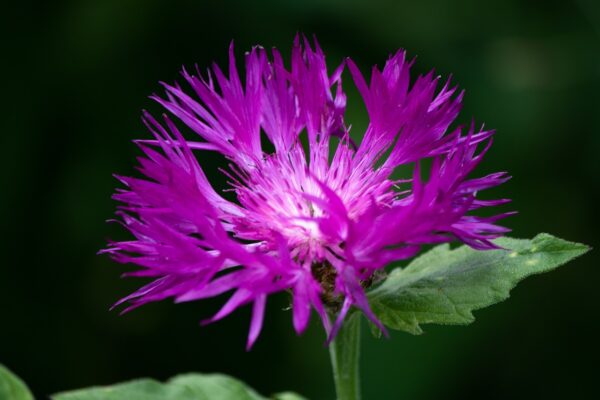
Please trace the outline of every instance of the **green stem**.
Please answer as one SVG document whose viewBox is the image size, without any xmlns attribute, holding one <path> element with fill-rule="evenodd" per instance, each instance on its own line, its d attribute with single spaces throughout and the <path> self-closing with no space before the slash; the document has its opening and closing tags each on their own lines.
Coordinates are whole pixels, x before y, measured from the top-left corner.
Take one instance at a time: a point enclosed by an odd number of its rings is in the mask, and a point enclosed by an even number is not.
<svg viewBox="0 0 600 400">
<path fill-rule="evenodd" d="M 336 390 L 337 400 L 360 400 L 359 358 L 360 348 L 360 313 L 356 312 L 348 316 L 335 339 L 331 343 L 329 348 Z"/>
</svg>

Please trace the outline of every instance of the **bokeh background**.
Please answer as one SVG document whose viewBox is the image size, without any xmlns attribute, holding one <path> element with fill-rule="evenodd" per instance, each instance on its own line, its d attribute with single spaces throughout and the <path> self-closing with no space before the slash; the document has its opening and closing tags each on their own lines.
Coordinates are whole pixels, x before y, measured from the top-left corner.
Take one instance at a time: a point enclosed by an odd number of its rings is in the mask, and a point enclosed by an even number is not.
<svg viewBox="0 0 600 400">
<path fill-rule="evenodd" d="M 417 57 L 415 73 L 435 68 L 443 76 L 450 74 L 467 92 L 460 121 L 467 124 L 473 117 L 498 131 L 493 147 L 479 173 L 507 169 L 515 178 L 492 194 L 511 197 L 520 214 L 506 221 L 516 237 L 530 237 L 541 230 L 598 247 L 598 185 L 600 141 L 600 6 L 595 0 L 387 1 L 220 1 L 84 0 L 37 2 L 23 0 L 5 9 L 2 40 L 2 90 L 1 176 L 0 361 L 20 375 L 40 399 L 56 391 L 147 376 L 162 379 L 187 371 L 222 372 L 237 376 L 265 394 L 292 389 L 312 399 L 333 399 L 333 387 L 323 333 L 315 318 L 309 331 L 301 337 L 294 335 L 284 295 L 271 301 L 263 334 L 251 353 L 244 350 L 249 310 L 239 311 L 222 322 L 201 328 L 197 322 L 215 312 L 222 299 L 174 306 L 168 302 L 150 305 L 122 317 L 107 309 L 117 299 L 140 285 L 140 281 L 118 279 L 124 268 L 95 253 L 110 238 L 126 237 L 119 227 L 105 224 L 117 205 L 109 198 L 117 184 L 111 173 L 132 173 L 137 150 L 130 140 L 148 136 L 139 120 L 141 108 L 160 111 L 146 96 L 159 90 L 158 80 L 174 81 L 182 65 L 224 63 L 229 40 L 235 39 L 238 55 L 255 44 L 280 47 L 287 56 L 296 31 L 317 35 L 332 67 L 345 56 L 352 56 L 366 71 L 401 46 Z M 428 327 L 420 338 L 394 332 L 390 340 L 376 340 L 365 333 L 362 366 L 365 399 L 564 398 L 592 396 L 597 391 L 598 357 L 598 256 L 593 252 L 552 273 L 528 279 L 517 288 L 508 301 L 476 313 L 477 321 L 469 327 Z M 368 122 L 364 108 L 347 74 L 344 83 L 350 97 L 347 118 L 358 135 Z M 207 159 L 214 178 L 223 180 L 215 171 L 218 159 Z"/>
</svg>

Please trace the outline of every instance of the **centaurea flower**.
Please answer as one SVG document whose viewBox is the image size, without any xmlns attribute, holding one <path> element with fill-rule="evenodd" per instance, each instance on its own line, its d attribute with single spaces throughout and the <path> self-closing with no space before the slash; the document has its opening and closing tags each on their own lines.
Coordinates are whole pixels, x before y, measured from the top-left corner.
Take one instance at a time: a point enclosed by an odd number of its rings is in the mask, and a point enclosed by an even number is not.
<svg viewBox="0 0 600 400">
<path fill-rule="evenodd" d="M 486 218 L 470 214 L 475 209 L 507 203 L 507 199 L 481 200 L 475 197 L 481 190 L 497 186 L 508 179 L 505 173 L 496 173 L 480 178 L 468 178 L 491 144 L 492 130 L 448 128 L 460 111 L 463 94 L 448 81 L 438 90 L 440 78 L 430 72 L 410 84 L 409 73 L 412 63 L 401 50 L 390 57 L 381 71 L 374 66 L 369 84 L 350 58 L 329 74 L 320 45 L 295 38 L 289 70 L 276 49 L 269 53 L 258 46 L 245 55 L 245 72 L 243 82 L 236 67 L 233 46 L 229 50 L 229 70 L 227 76 L 217 65 L 206 75 L 181 72 L 188 89 L 163 83 L 165 96 L 151 96 L 169 112 L 160 122 L 144 111 L 143 120 L 155 139 L 136 141 L 144 154 L 138 161 L 144 178 L 117 177 L 126 186 L 113 196 L 123 204 L 117 214 L 135 239 L 111 243 L 107 250 L 118 262 L 138 264 L 143 269 L 126 275 L 153 278 L 152 282 L 116 303 L 130 303 L 127 309 L 171 297 L 177 302 L 197 300 L 233 292 L 222 308 L 205 323 L 219 320 L 244 304 L 253 304 L 248 347 L 253 345 L 262 327 L 267 295 L 282 291 L 292 292 L 292 322 L 298 334 L 306 329 L 312 308 L 319 314 L 330 339 L 335 336 L 351 307 L 359 308 L 379 328 L 385 331 L 370 308 L 364 291 L 388 264 L 414 256 L 422 245 L 458 240 L 480 250 L 497 248 L 491 240 L 508 231 L 494 223 L 509 212 Z M 342 71 L 347 66 L 364 101 L 370 120 L 359 146 L 352 141 L 344 117 L 346 97 L 342 89 Z M 238 201 L 227 200 L 211 186 L 196 156 L 208 151 L 221 153 L 231 164 L 223 172 Z M 404 164 L 415 164 L 412 179 L 394 180 L 391 173 Z M 176 118 L 198 135 L 198 140 L 186 140 L 172 118 Z M 427 181 L 421 179 L 419 162 L 427 158 L 432 159 Z M 267 154 L 261 142 L 262 131 L 275 150 Z M 334 322 L 329 319 L 332 313 L 338 314 Z M 305 151 L 302 140 L 309 144 Z"/>
</svg>

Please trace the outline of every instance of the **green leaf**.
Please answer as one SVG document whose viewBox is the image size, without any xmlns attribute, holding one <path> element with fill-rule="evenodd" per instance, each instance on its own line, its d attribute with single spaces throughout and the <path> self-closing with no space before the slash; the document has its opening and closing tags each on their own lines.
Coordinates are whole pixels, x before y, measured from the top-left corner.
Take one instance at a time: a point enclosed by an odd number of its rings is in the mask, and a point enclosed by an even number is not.
<svg viewBox="0 0 600 400">
<path fill-rule="evenodd" d="M 273 395 L 273 400 L 305 400 L 307 399 L 295 393 L 291 392 L 284 392 Z"/>
<path fill-rule="evenodd" d="M 23 381 L 1 364 L 0 365 L 0 399 L 21 400 L 33 400 L 33 396 Z"/>
<path fill-rule="evenodd" d="M 52 400 L 267 400 L 267 398 L 260 395 L 241 381 L 221 374 L 187 374 L 174 377 L 165 383 L 150 379 L 140 379 L 110 386 L 90 388 L 61 393 L 52 396 Z M 300 396 L 287 392 L 275 396 L 275 399 L 286 400 L 303 400 Z"/>
<path fill-rule="evenodd" d="M 474 321 L 473 311 L 508 299 L 510 290 L 520 281 L 529 276 L 549 271 L 589 251 L 589 246 L 567 241 L 543 233 L 530 240 L 505 238 L 497 239 L 495 243 L 507 250 L 478 251 L 465 246 L 452 250 L 447 244 L 438 246 L 412 261 L 405 269 L 396 268 L 385 281 L 368 294 L 370 304 L 374 313 L 388 327 L 416 334 L 422 334 L 421 324 L 468 324 Z"/>
</svg>

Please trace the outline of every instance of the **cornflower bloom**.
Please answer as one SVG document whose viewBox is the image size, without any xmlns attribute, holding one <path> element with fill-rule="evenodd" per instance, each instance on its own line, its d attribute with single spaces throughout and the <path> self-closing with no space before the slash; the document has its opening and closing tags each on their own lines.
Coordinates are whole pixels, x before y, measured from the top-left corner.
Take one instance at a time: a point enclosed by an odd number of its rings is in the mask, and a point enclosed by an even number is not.
<svg viewBox="0 0 600 400">
<path fill-rule="evenodd" d="M 463 93 L 430 72 L 410 84 L 409 70 L 413 64 L 402 50 L 389 57 L 382 71 L 374 67 L 368 84 L 354 62 L 348 58 L 330 75 L 319 44 L 296 38 L 292 49 L 291 68 L 286 68 L 278 51 L 255 47 L 245 55 L 245 79 L 239 77 L 232 45 L 229 50 L 229 70 L 227 75 L 216 64 L 206 76 L 181 71 L 188 89 L 163 83 L 165 96 L 151 96 L 168 111 L 161 123 L 145 111 L 142 118 L 154 138 L 136 141 L 144 155 L 138 159 L 143 178 L 117 176 L 125 186 L 113 196 L 122 204 L 117 214 L 134 239 L 110 243 L 107 251 L 117 262 L 137 264 L 142 269 L 125 275 L 152 278 L 152 282 L 117 302 L 130 304 L 125 311 L 150 302 L 171 298 L 180 303 L 233 292 L 222 308 L 205 323 L 220 320 L 244 304 L 253 304 L 247 347 L 251 347 L 261 331 L 268 294 L 290 291 L 293 325 L 298 334 L 306 329 L 312 309 L 317 311 L 331 341 L 351 308 L 355 306 L 385 333 L 385 329 L 370 309 L 365 292 L 388 264 L 414 256 L 422 245 L 458 240 L 478 250 L 497 248 L 491 240 L 509 231 L 494 223 L 509 212 L 486 218 L 470 214 L 475 209 L 507 203 L 507 199 L 479 200 L 477 192 L 501 184 L 509 178 L 502 172 L 478 178 L 468 177 L 491 145 L 492 130 L 448 128 L 460 111 Z M 354 143 L 344 120 L 346 97 L 342 88 L 342 73 L 346 65 L 363 99 L 370 119 L 359 146 Z M 204 152 L 218 152 L 229 161 L 229 168 L 222 171 L 238 201 L 227 200 L 212 187 L 196 157 Z M 399 165 L 415 165 L 412 179 L 396 180 L 391 177 Z M 199 137 L 195 141 L 186 140 L 171 117 L 178 119 Z M 427 181 L 422 179 L 419 166 L 421 159 L 432 159 Z M 265 135 L 274 151 L 267 153 L 261 135 Z"/>
</svg>

